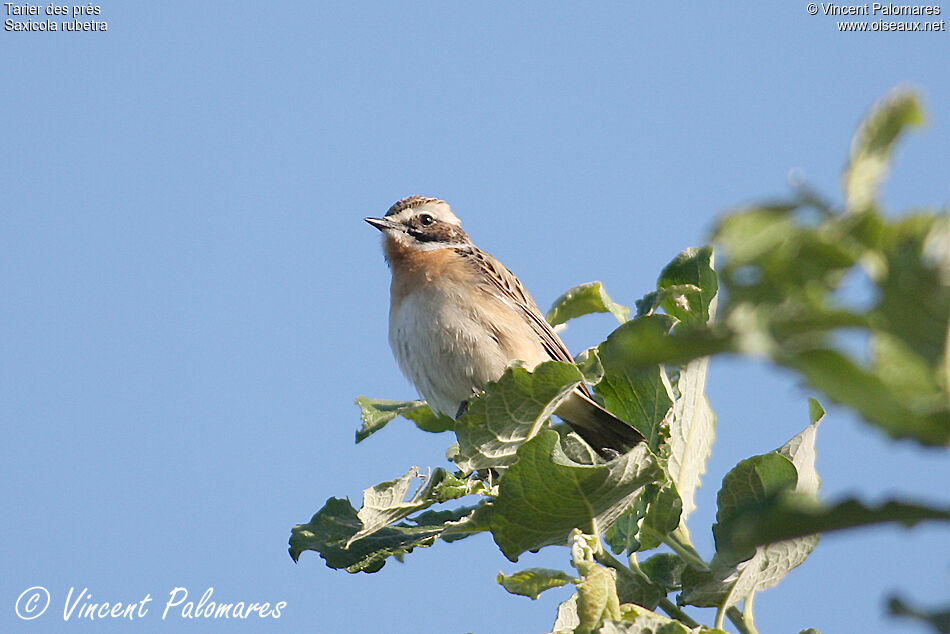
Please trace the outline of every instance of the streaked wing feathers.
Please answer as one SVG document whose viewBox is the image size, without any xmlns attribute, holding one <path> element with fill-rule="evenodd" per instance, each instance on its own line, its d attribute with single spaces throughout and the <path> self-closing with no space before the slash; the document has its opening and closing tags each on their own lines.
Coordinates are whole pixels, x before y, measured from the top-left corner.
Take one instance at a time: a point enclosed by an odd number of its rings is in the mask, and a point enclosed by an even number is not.
<svg viewBox="0 0 950 634">
<path fill-rule="evenodd" d="M 487 290 L 521 313 L 541 341 L 544 348 L 552 360 L 574 363 L 574 359 L 565 345 L 548 323 L 532 298 L 520 281 L 511 271 L 492 256 L 474 247 L 469 247 L 459 250 L 462 255 L 467 256 L 474 265 L 480 268 L 483 274 L 478 277 L 486 281 Z M 583 383 L 579 388 L 582 393 L 589 396 L 589 391 Z"/>
</svg>

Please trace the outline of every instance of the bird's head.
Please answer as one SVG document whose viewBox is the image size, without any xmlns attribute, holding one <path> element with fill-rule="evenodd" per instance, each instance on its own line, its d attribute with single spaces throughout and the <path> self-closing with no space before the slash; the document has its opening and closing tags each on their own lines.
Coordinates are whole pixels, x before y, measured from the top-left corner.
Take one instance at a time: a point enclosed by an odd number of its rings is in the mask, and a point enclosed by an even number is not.
<svg viewBox="0 0 950 634">
<path fill-rule="evenodd" d="M 455 248 L 470 244 L 468 236 L 461 227 L 461 223 L 446 202 L 439 199 L 421 196 L 410 196 L 399 201 L 392 206 L 383 218 L 366 217 L 365 221 L 382 231 L 387 241 L 400 248 L 416 251 L 428 251 L 446 248 Z"/>
</svg>

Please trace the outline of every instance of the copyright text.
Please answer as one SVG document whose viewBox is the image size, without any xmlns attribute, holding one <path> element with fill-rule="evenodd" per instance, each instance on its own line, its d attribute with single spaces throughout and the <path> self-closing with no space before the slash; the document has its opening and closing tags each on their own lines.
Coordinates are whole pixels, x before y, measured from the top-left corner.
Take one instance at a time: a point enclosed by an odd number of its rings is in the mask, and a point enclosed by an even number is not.
<svg viewBox="0 0 950 634">
<path fill-rule="evenodd" d="M 124 596 L 121 600 L 103 600 L 97 597 L 86 587 L 79 589 L 71 587 L 63 594 L 62 613 L 63 621 L 127 620 L 132 621 L 149 618 L 153 608 L 162 621 L 175 619 L 190 620 L 220 620 L 279 619 L 287 605 L 286 601 L 269 602 L 249 601 L 219 601 L 214 595 L 214 587 L 209 587 L 197 599 L 189 597 L 189 590 L 183 587 L 176 587 L 169 592 L 163 605 L 159 604 L 153 605 L 152 593 L 146 593 L 143 597 L 130 599 Z M 44 615 L 53 602 L 53 596 L 44 586 L 33 586 L 23 591 L 16 601 L 15 608 L 16 615 L 23 620 L 32 620 Z"/>
</svg>

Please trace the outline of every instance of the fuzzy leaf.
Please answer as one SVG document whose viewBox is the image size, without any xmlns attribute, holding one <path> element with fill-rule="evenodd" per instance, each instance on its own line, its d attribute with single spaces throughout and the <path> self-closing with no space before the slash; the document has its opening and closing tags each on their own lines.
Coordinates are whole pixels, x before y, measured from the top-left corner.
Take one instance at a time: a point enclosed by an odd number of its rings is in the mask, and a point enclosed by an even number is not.
<svg viewBox="0 0 950 634">
<path fill-rule="evenodd" d="M 849 163 L 844 173 L 843 184 L 848 208 L 860 211 L 872 203 L 879 185 L 887 171 L 893 146 L 902 133 L 909 127 L 922 125 L 924 118 L 918 98 L 912 92 L 896 91 L 875 104 L 855 134 L 852 140 Z"/>
<path fill-rule="evenodd" d="M 584 378 L 573 364 L 550 361 L 538 365 L 532 373 L 523 368 L 509 367 L 497 382 L 491 383 L 483 394 L 472 399 L 465 414 L 455 422 L 459 445 L 459 454 L 454 460 L 463 472 L 508 466 L 515 461 L 518 449 L 538 432 L 560 404 Z"/>
<path fill-rule="evenodd" d="M 553 326 L 564 323 L 571 319 L 587 314 L 610 312 L 621 324 L 628 320 L 629 309 L 612 301 L 605 291 L 601 282 L 595 281 L 573 287 L 556 300 L 546 316 L 547 321 Z"/>
<path fill-rule="evenodd" d="M 580 623 L 580 619 L 577 610 L 577 604 L 578 596 L 576 592 L 570 598 L 559 605 L 556 620 L 552 628 L 551 634 L 573 634 Z"/>
<path fill-rule="evenodd" d="M 446 541 L 454 541 L 488 529 L 486 504 L 441 511 L 427 511 L 399 524 L 395 522 L 431 505 L 471 494 L 486 494 L 483 482 L 459 478 L 440 469 L 435 470 L 409 500 L 405 498 L 418 471 L 415 467 L 402 477 L 364 490 L 364 506 L 358 513 L 347 500 L 331 498 L 309 523 L 295 526 L 290 537 L 290 553 L 295 562 L 304 550 L 316 550 L 331 568 L 342 568 L 350 572 L 377 572 L 390 556 L 400 557 L 418 547 L 427 547 L 444 534 Z"/>
<path fill-rule="evenodd" d="M 674 403 L 672 420 L 670 424 L 670 452 L 668 470 L 682 501 L 682 521 L 695 509 L 695 493 L 700 486 L 715 436 L 716 418 L 704 390 L 709 361 L 708 356 L 691 362 L 680 371 L 677 383 L 678 397 Z"/>
<path fill-rule="evenodd" d="M 676 398 L 670 427 L 668 471 L 682 500 L 682 531 L 686 533 L 685 519 L 695 508 L 694 498 L 704 473 L 714 440 L 716 419 L 704 391 L 708 366 L 708 356 L 690 362 L 680 370 L 675 383 Z M 670 299 L 663 304 L 665 311 L 688 324 L 703 326 L 714 319 L 717 304 L 718 280 L 713 265 L 712 247 L 686 249 L 661 272 L 657 287 L 662 290 L 686 284 L 697 290 L 685 295 L 682 300 Z"/>
<path fill-rule="evenodd" d="M 908 618 L 927 625 L 931 627 L 933 631 L 942 634 L 950 634 L 950 606 L 935 610 L 930 611 L 915 607 L 910 605 L 898 597 L 891 597 L 888 602 L 888 610 L 891 615 Z"/>
<path fill-rule="evenodd" d="M 616 586 L 619 599 L 621 603 L 632 603 L 650 610 L 655 609 L 659 602 L 666 594 L 663 589 L 638 575 L 620 575 L 617 580 Z"/>
<path fill-rule="evenodd" d="M 642 495 L 618 517 L 604 533 L 604 539 L 614 553 L 635 552 L 652 546 L 643 546 L 640 539 L 650 539 L 641 535 L 641 523 L 647 511 L 647 500 L 656 494 L 657 488 L 656 484 L 649 484 Z"/>
<path fill-rule="evenodd" d="M 661 553 L 651 557 L 640 564 L 640 568 L 650 579 L 653 583 L 662 588 L 666 593 L 679 588 L 682 584 L 681 577 L 687 565 L 680 556 L 669 553 Z"/>
<path fill-rule="evenodd" d="M 628 604 L 621 606 L 621 618 L 617 621 L 606 622 L 603 627 L 598 630 L 598 634 L 642 634 L 646 633 L 665 634 L 694 634 L 693 630 L 677 621 L 656 613 L 637 605 Z M 705 632 L 711 632 L 714 630 L 701 630 Z"/>
<path fill-rule="evenodd" d="M 821 505 L 810 496 L 784 495 L 736 519 L 730 528 L 729 547 L 739 549 L 815 534 L 886 523 L 897 523 L 909 528 L 922 521 L 950 521 L 950 508 L 929 506 L 897 500 L 892 500 L 872 507 L 857 499 L 847 499 L 831 505 Z"/>
<path fill-rule="evenodd" d="M 598 351 L 598 347 L 594 346 L 578 354 L 575 358 L 575 362 L 582 373 L 584 377 L 585 382 L 589 384 L 598 384 L 603 378 L 604 370 L 599 357 Z"/>
<path fill-rule="evenodd" d="M 651 453 L 641 445 L 607 463 L 596 465 L 584 465 L 573 462 L 562 451 L 558 434 L 552 430 L 545 430 L 523 445 L 518 452 L 518 461 L 508 469 L 501 481 L 490 522 L 494 539 L 506 557 L 515 562 L 522 552 L 553 544 L 566 544 L 571 531 L 576 528 L 590 534 L 597 534 L 609 527 L 619 514 L 635 501 L 646 484 L 661 476 L 662 472 Z"/>
<path fill-rule="evenodd" d="M 680 253 L 663 269 L 658 280 L 657 287 L 660 292 L 671 290 L 664 298 L 661 303 L 665 312 L 683 322 L 705 324 L 714 316 L 715 300 L 718 290 L 718 279 L 713 266 L 713 251 L 711 246 L 689 248 Z"/>
<path fill-rule="evenodd" d="M 575 630 L 575 634 L 584 634 L 596 632 L 603 625 L 619 619 L 621 615 L 619 600 L 616 587 L 616 574 L 612 569 L 595 565 L 590 568 L 580 581 L 576 583 L 577 589 L 577 613 L 580 622 Z"/>
<path fill-rule="evenodd" d="M 873 313 L 881 322 L 881 328 L 899 338 L 928 365 L 932 366 L 940 361 L 945 354 L 947 329 L 950 316 L 950 287 L 941 268 L 943 263 L 927 256 L 926 251 L 928 240 L 942 229 L 940 219 L 932 214 L 917 214 L 905 218 L 889 227 L 883 251 L 886 262 L 885 272 L 880 278 L 880 300 Z"/>
<path fill-rule="evenodd" d="M 656 548 L 661 544 L 664 537 L 676 529 L 681 521 L 683 510 L 683 501 L 674 484 L 670 483 L 661 488 L 654 499 L 648 505 L 642 523 L 639 538 L 641 551 Z"/>
<path fill-rule="evenodd" d="M 453 430 L 454 422 L 450 417 L 434 414 L 424 401 L 395 401 L 379 399 L 370 399 L 364 396 L 358 396 L 355 402 L 361 409 L 362 426 L 356 433 L 356 443 L 361 442 L 383 427 L 397 416 L 400 415 L 412 421 L 422 430 L 434 433 Z"/>
<path fill-rule="evenodd" d="M 811 386 L 821 390 L 834 401 L 854 408 L 868 421 L 879 427 L 894 437 L 911 437 L 922 443 L 930 445 L 950 445 L 950 419 L 945 408 L 930 412 L 915 410 L 913 402 L 909 402 L 901 393 L 842 353 L 834 350 L 824 349 L 814 349 L 798 354 L 784 363 L 801 372 Z"/>
<path fill-rule="evenodd" d="M 504 587 L 509 593 L 528 597 L 532 599 L 537 599 L 543 591 L 551 588 L 564 586 L 574 581 L 574 577 L 560 570 L 541 568 L 531 568 L 516 572 L 511 575 L 498 574 L 496 581 Z"/>
<path fill-rule="evenodd" d="M 361 572 L 375 572 L 382 568 L 387 558 L 411 552 L 414 548 L 431 546 L 443 529 L 439 527 L 417 527 L 395 526 L 383 528 L 366 538 L 347 545 L 350 540 L 362 527 L 356 512 L 347 500 L 330 498 L 324 507 L 306 524 L 294 526 L 290 540 L 290 553 L 295 562 L 304 550 L 316 550 L 326 562 L 328 567 L 345 570 L 352 573 Z"/>
<path fill-rule="evenodd" d="M 662 599 L 670 592 L 680 588 L 680 581 L 682 573 L 686 566 L 685 562 L 676 555 L 664 553 L 652 557 L 640 564 L 640 570 L 646 577 L 640 574 L 626 575 L 619 575 L 617 585 L 618 595 L 622 604 L 632 603 L 650 610 L 654 610 Z"/>
<path fill-rule="evenodd" d="M 346 546 L 412 514 L 435 504 L 478 492 L 483 483 L 456 477 L 440 468 L 436 469 L 430 476 L 419 476 L 418 467 L 413 467 L 410 471 L 396 480 L 388 481 L 364 490 L 362 507 L 357 514 L 363 528 L 352 536 Z M 423 482 L 411 499 L 405 499 L 416 477 Z"/>
<path fill-rule="evenodd" d="M 821 482 L 815 469 L 815 438 L 818 425 L 824 413 L 819 403 L 812 399 L 809 403 L 810 426 L 774 452 L 742 461 L 724 479 L 719 495 L 719 511 L 714 529 L 717 550 L 710 572 L 689 571 L 684 576 L 684 591 L 679 600 L 690 604 L 707 607 L 731 607 L 755 593 L 772 587 L 806 559 L 818 543 L 818 535 L 813 535 L 780 541 L 756 548 L 747 544 L 737 544 L 735 540 L 736 524 L 750 513 L 768 506 L 788 491 L 815 500 Z"/>
<path fill-rule="evenodd" d="M 713 528 L 717 546 L 717 555 L 726 551 L 723 541 L 729 521 L 739 516 L 748 509 L 763 504 L 780 493 L 794 488 L 797 482 L 797 474 L 794 466 L 790 460 L 776 453 L 770 453 L 743 460 L 724 477 L 722 485 L 717 497 L 718 506 L 717 521 Z M 751 557 L 754 552 L 730 552 L 729 560 L 735 564 Z"/>
<path fill-rule="evenodd" d="M 633 426 L 646 437 L 652 450 L 656 450 L 661 441 L 662 430 L 661 425 L 670 413 L 673 404 L 668 383 L 664 378 L 662 369 L 656 364 L 641 365 L 636 361 L 643 343 L 654 338 L 665 338 L 671 324 L 671 317 L 657 315 L 648 317 L 639 317 L 615 329 L 598 348 L 598 353 L 604 372 L 603 379 L 594 387 L 598 394 L 602 396 L 609 410 Z"/>
</svg>

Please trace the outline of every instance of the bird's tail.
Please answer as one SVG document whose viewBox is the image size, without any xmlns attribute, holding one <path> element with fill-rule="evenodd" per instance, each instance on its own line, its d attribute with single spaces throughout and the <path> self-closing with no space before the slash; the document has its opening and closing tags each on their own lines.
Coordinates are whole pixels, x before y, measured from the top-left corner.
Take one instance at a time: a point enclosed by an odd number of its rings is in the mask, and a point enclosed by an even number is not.
<svg viewBox="0 0 950 634">
<path fill-rule="evenodd" d="M 576 391 L 559 406 L 555 413 L 561 418 L 589 444 L 601 454 L 609 457 L 616 452 L 625 453 L 638 444 L 645 441 L 645 437 L 635 428 L 612 414 L 595 402 L 586 394 Z"/>
</svg>

